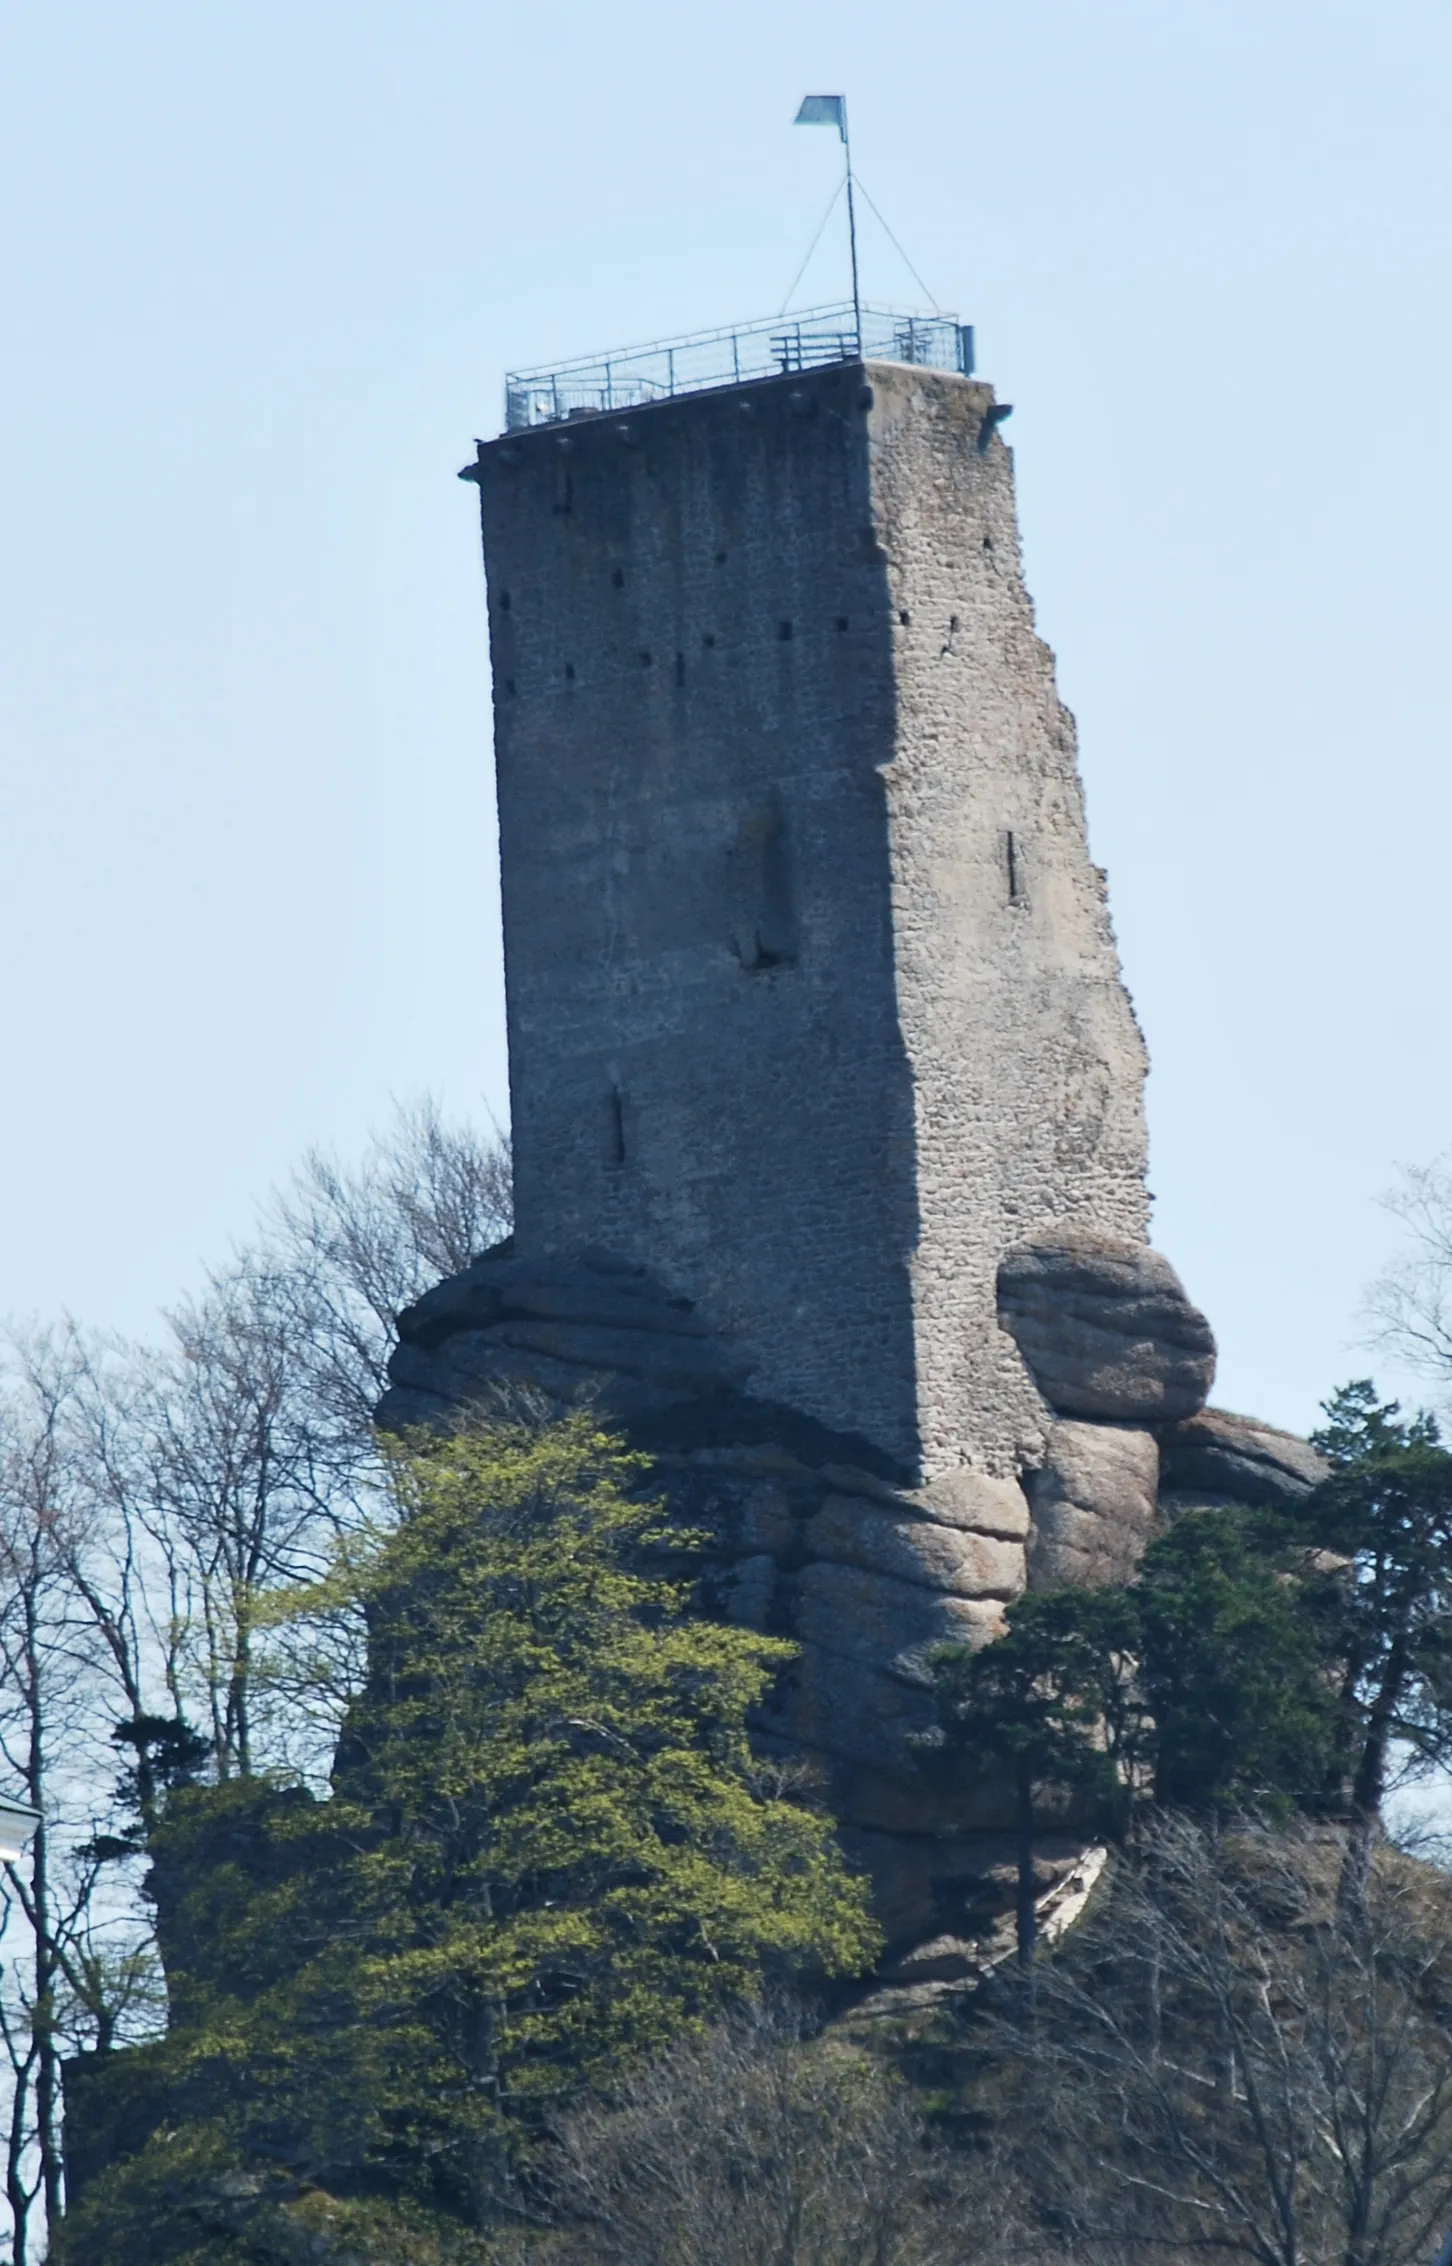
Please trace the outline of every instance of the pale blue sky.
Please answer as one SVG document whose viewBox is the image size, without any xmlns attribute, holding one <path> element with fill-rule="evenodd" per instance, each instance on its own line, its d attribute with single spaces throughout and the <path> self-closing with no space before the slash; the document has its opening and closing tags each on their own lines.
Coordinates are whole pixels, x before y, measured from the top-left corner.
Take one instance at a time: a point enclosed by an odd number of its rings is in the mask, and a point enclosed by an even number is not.
<svg viewBox="0 0 1452 2266">
<path fill-rule="evenodd" d="M 1215 1321 L 1224 1350 L 1218 1399 L 1297 1426 L 1350 1369 L 1357 1289 L 1391 1246 L 1374 1200 L 1395 1166 L 1452 1142 L 1446 1007 L 1449 783 L 1448 101 L 1452 13 L 1432 0 L 1060 0 L 701 4 L 391 0 L 0 0 L 0 731 L 0 946 L 5 974 L 6 1096 L 0 1119 L 0 1306 L 140 1327 L 247 1223 L 255 1200 L 309 1141 L 353 1145 L 398 1095 L 429 1084 L 457 1109 L 505 1108 L 484 624 L 473 492 L 453 479 L 475 436 L 497 430 L 504 368 L 776 310 L 831 189 L 834 139 L 789 125 L 804 90 L 847 89 L 861 174 L 936 294 L 978 327 L 981 366 L 1011 401 L 1029 577 L 1080 730 L 1095 855 L 1108 866 L 1125 967 L 1150 1044 L 1157 1237 Z M 863 280 L 871 296 L 917 297 L 868 217 Z M 837 297 L 846 273 L 833 235 L 803 296 Z"/>
</svg>

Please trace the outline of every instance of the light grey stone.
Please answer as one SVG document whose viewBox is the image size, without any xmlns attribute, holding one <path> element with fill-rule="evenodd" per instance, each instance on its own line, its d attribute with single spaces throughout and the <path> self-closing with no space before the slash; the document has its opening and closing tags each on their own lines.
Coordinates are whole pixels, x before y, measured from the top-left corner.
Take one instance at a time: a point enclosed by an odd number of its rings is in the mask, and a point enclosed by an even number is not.
<svg viewBox="0 0 1452 2266">
<path fill-rule="evenodd" d="M 938 1474 L 927 1487 L 913 1492 L 908 1498 L 928 1520 L 978 1533 L 1024 1541 L 1029 1533 L 1030 1517 L 1028 1501 L 1022 1486 L 1015 1479 L 990 1476 L 962 1466 Z"/>
<path fill-rule="evenodd" d="M 803 1530 L 802 1543 L 809 1556 L 963 1597 L 1008 1599 L 1021 1593 L 1025 1584 L 1024 1544 L 911 1518 L 894 1518 L 883 1511 L 847 1496 L 831 1496 Z"/>
<path fill-rule="evenodd" d="M 518 1254 L 540 1262 L 592 1246 L 630 1256 L 709 1316 L 752 1368 L 751 1387 L 842 1433 L 861 1432 L 917 1485 L 966 1462 L 1007 1473 L 1043 1411 L 995 1320 L 994 1269 L 1025 1223 L 1071 1216 L 1131 1240 L 1145 1232 L 1143 1046 L 1121 979 L 1103 886 L 1088 854 L 1072 717 L 1061 704 L 1020 569 L 1010 450 L 976 446 L 992 391 L 974 378 L 884 363 L 700 393 L 631 412 L 633 448 L 606 416 L 484 443 L 476 466 L 489 580 Z"/>
<path fill-rule="evenodd" d="M 1160 1453 L 1154 1435 L 1137 1428 L 1061 1420 L 1050 1429 L 1044 1464 L 1029 1482 L 1034 1525 L 1029 1554 L 1029 1585 L 1036 1590 L 1067 1586 L 1100 1587 L 1130 1579 L 1155 1526 Z"/>
<path fill-rule="evenodd" d="M 1122 1422 L 1158 1422 L 1189 1417 L 1203 1406 L 1214 1377 L 1215 1343 L 1208 1322 L 1189 1300 L 1169 1261 L 1146 1245 L 1085 1231 L 1063 1231 L 1020 1244 L 1005 1255 L 997 1271 L 1000 1325 L 1011 1334 L 1046 1401 L 1058 1413 Z"/>
<path fill-rule="evenodd" d="M 992 1600 L 970 1600 L 853 1567 L 824 1562 L 806 1566 L 798 1578 L 797 1634 L 805 1641 L 861 1667 L 877 1670 L 926 1690 L 932 1683 L 928 1654 L 943 1644 L 981 1645 L 1003 1631 L 1003 1605 Z"/>
</svg>

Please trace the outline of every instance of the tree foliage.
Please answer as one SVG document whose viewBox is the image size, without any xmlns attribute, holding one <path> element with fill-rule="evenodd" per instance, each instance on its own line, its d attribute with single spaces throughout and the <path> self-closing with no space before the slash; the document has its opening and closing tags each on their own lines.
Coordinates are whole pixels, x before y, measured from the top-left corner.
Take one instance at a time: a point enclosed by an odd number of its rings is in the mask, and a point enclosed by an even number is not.
<svg viewBox="0 0 1452 2266">
<path fill-rule="evenodd" d="M 1396 1403 L 1379 1403 L 1369 1380 L 1343 1387 L 1327 1404 L 1328 1425 L 1315 1437 L 1336 1467 L 1306 1512 L 1315 1540 L 1344 1557 L 1345 1575 L 1325 1590 L 1327 1639 L 1337 1670 L 1336 1759 L 1354 1816 L 1364 1828 L 1377 1819 L 1387 1788 L 1389 1764 L 1395 1744 L 1423 1769 L 1445 1762 L 1452 1753 L 1452 1454 L 1441 1446 L 1436 1421 L 1424 1415 L 1404 1423 Z"/>
<path fill-rule="evenodd" d="M 1452 1460 L 1429 1416 L 1406 1421 L 1363 1380 L 1332 1395 L 1318 1443 L 1331 1461 L 1332 1475 L 1299 1506 L 1272 1510 L 1216 1505 L 1185 1514 L 1150 1544 L 1132 1585 L 1023 1598 L 1009 1608 L 1007 1636 L 978 1654 L 945 1651 L 938 1660 L 939 1711 L 948 1748 L 969 1770 L 1009 1772 L 1017 1789 L 1020 1842 L 1020 1943 L 1031 1948 L 1033 1811 L 1040 1797 L 1074 1805 L 1080 1820 L 1115 1831 L 1137 1797 L 1151 1796 L 1161 1808 L 1227 1815 L 1254 1809 L 1352 1818 L 1362 1864 L 1398 1757 L 1402 1768 L 1431 1768 L 1452 1756 Z"/>
<path fill-rule="evenodd" d="M 1017 1846 L 1016 1928 L 1018 1957 L 1025 1966 L 1033 1960 L 1036 1937 L 1034 1842 L 1043 1798 L 1067 1803 L 1093 1821 L 1115 1819 L 1123 1807 L 1140 1726 L 1132 1660 L 1140 1629 L 1133 1600 L 1123 1589 L 1062 1591 L 1022 1598 L 1011 1608 L 1007 1633 L 979 1651 L 943 1647 L 934 1661 L 942 1750 L 950 1764 L 979 1777 L 1002 1774 L 1013 1787 Z"/>
<path fill-rule="evenodd" d="M 1143 1745 L 1155 1801 L 1166 1807 L 1221 1812 L 1273 1804 L 1312 1804 L 1323 1793 L 1330 1736 L 1330 1705 L 1323 1634 L 1308 1606 L 1307 1584 L 1314 1576 L 1304 1544 L 1271 1514 L 1223 1507 L 1185 1515 L 1150 1545 L 1132 1594 L 1145 1721 Z"/>
<path fill-rule="evenodd" d="M 862 1883 L 846 1874 L 828 1823 L 761 1785 L 746 1742 L 746 1716 L 790 1652 L 779 1642 L 699 1620 L 676 1562 L 687 1544 L 640 1492 L 642 1466 L 582 1416 L 545 1429 L 472 1432 L 394 1459 L 399 1524 L 353 1541 L 295 1607 L 315 1620 L 362 1614 L 369 1628 L 369 1678 L 347 1713 L 331 1801 L 248 1783 L 176 1793 L 156 1843 L 159 1916 L 173 1989 L 173 2028 L 149 2055 L 157 2095 L 229 2142 L 242 2171 L 288 2168 L 346 2196 L 381 2190 L 475 2227 L 526 2194 L 530 2142 L 551 2112 L 777 1976 L 850 1974 L 869 1966 L 878 1944 Z M 118 2258 L 106 2220 L 155 2172 L 157 2142 L 101 2185 L 76 2225 L 86 2260 Z"/>
</svg>

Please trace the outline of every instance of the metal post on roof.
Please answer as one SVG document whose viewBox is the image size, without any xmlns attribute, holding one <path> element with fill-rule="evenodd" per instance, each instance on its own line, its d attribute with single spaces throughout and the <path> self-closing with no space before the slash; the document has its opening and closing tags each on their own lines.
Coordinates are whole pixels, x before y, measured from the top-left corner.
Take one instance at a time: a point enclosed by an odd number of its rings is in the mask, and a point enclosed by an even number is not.
<svg viewBox="0 0 1452 2266">
<path fill-rule="evenodd" d="M 852 293 L 856 342 L 856 359 L 860 361 L 863 357 L 862 329 L 853 179 L 845 97 L 841 97 L 841 129 L 846 158 L 846 179 L 852 283 Z"/>
<path fill-rule="evenodd" d="M 859 284 L 854 189 L 845 95 L 810 95 L 803 97 L 794 124 L 829 124 L 837 127 L 845 151 L 847 205 L 848 210 L 855 348 L 855 359 L 862 360 L 863 340 Z"/>
</svg>

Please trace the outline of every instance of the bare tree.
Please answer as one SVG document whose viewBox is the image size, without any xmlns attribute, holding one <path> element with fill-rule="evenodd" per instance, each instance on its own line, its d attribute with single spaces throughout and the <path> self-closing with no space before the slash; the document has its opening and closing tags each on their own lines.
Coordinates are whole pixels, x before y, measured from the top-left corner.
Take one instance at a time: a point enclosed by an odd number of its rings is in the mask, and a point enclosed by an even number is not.
<svg viewBox="0 0 1452 2266">
<path fill-rule="evenodd" d="M 297 1342 L 306 1351 L 307 1385 L 319 1441 L 329 1438 L 343 1465 L 358 1443 L 371 1437 L 371 1411 L 385 1388 L 396 1315 L 436 1281 L 462 1269 L 510 1232 L 513 1183 L 507 1142 L 444 1120 L 432 1098 L 397 1107 L 389 1129 L 373 1137 L 361 1163 L 349 1168 L 325 1152 L 312 1151 L 267 1211 L 262 1245 L 293 1302 Z"/>
<path fill-rule="evenodd" d="M 115 1664 L 73 1574 L 90 1556 L 100 1519 L 78 1448 L 94 1364 L 76 1332 L 62 1331 L 13 1341 L 0 1395 L 0 1756 L 11 1784 L 40 1815 L 28 1858 L 4 1864 L 0 1917 L 0 2041 L 11 2078 L 4 2137 L 6 2194 L 14 2266 L 24 2266 L 63 2207 L 60 2071 L 67 2050 L 106 2050 L 149 2012 L 154 1976 L 148 1931 L 128 1896 L 109 1892 L 105 1828 L 114 1824 L 115 1753 L 107 1736 L 116 1708 Z"/>
<path fill-rule="evenodd" d="M 177 1641 L 169 1674 L 173 1712 L 194 1711 L 207 1730 L 218 1776 L 248 1775 L 260 1760 L 317 1767 L 328 1745 L 328 1726 L 291 1721 L 265 1655 L 271 1593 L 315 1578 L 334 1539 L 384 1502 L 371 1411 L 384 1386 L 397 1312 L 441 1274 L 461 1266 L 508 1229 L 509 1172 L 505 1147 L 444 1122 L 428 1101 L 401 1110 L 355 1168 L 315 1152 L 267 1210 L 260 1235 L 170 1314 L 171 1347 L 139 1364 L 109 1451 L 96 1455 L 122 1535 L 149 1537 L 153 1590 L 160 1579 Z M 97 1400 L 98 1443 L 106 1404 Z"/>
<path fill-rule="evenodd" d="M 615 2105 L 586 2107 L 564 2125 L 559 2144 L 557 2202 L 574 2233 L 564 2241 L 563 2260 L 622 2266 L 937 2266 L 983 2254 L 983 2215 L 980 2208 L 970 2249 L 960 2191 L 945 2160 L 929 2155 L 920 2122 L 903 2089 L 879 2062 L 851 2046 L 816 2037 L 797 2013 L 757 2009 L 669 2052 L 626 2085 Z"/>
<path fill-rule="evenodd" d="M 102 1341 L 72 1326 L 12 1333 L 0 1362 L 0 1759 L 13 1789 L 43 1814 L 28 1860 L 0 1874 L 0 2062 L 11 2078 L 0 2130 L 14 2261 L 25 2266 L 62 2207 L 59 2070 L 66 2051 L 103 2050 L 158 2018 L 157 1976 L 136 1864 L 159 1817 L 167 1776 L 195 1761 L 189 1715 L 205 1731 L 211 1771 L 222 1778 L 266 1765 L 325 1762 L 331 1725 L 292 1716 L 269 1659 L 270 1593 L 314 1576 L 333 1538 L 383 1502 L 371 1412 L 384 1383 L 397 1310 L 508 1231 L 510 1180 L 505 1145 L 450 1125 L 429 1101 L 399 1110 L 356 1168 L 314 1153 L 264 1215 L 258 1235 L 169 1316 L 169 1342 L 152 1350 Z"/>
<path fill-rule="evenodd" d="M 1444 1407 L 1452 1404 L 1452 1154 L 1452 1150 L 1426 1167 L 1405 1167 L 1382 1204 L 1406 1231 L 1406 1247 L 1369 1286 L 1362 1306 L 1370 1340 L 1409 1370 L 1435 1381 Z"/>
<path fill-rule="evenodd" d="M 1452 1882 L 1384 1845 L 1356 1909 L 1337 1896 L 1341 1837 L 1329 1831 L 1276 1834 L 1256 1825 L 1221 1833 L 1172 1817 L 1150 1826 L 1138 1860 L 1082 1943 L 1041 1976 L 1036 2005 L 1006 2017 L 998 2076 L 1010 2106 L 1001 2120 L 1019 2189 L 1032 2199 L 1044 2235 L 1061 2245 L 1117 2256 L 1213 2250 L 1263 2266 L 1411 2266 L 1431 2258 L 1452 2218 Z"/>
</svg>

